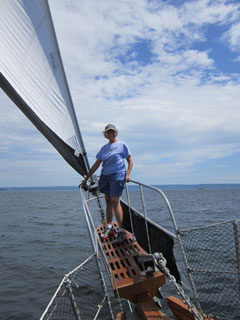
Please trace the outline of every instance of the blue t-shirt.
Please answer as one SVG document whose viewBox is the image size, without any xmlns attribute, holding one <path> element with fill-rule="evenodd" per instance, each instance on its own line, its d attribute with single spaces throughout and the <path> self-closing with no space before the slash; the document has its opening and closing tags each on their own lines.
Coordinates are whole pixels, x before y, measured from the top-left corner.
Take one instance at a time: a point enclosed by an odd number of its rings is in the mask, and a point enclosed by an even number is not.
<svg viewBox="0 0 240 320">
<path fill-rule="evenodd" d="M 125 166 L 124 159 L 126 159 L 131 155 L 130 151 L 128 147 L 125 143 L 121 141 L 118 141 L 114 143 L 109 143 L 103 146 L 97 154 L 96 157 L 98 160 L 102 161 L 102 169 L 101 174 L 105 175 L 109 175 L 114 174 L 116 180 L 120 179 L 124 179 L 126 172 Z"/>
</svg>

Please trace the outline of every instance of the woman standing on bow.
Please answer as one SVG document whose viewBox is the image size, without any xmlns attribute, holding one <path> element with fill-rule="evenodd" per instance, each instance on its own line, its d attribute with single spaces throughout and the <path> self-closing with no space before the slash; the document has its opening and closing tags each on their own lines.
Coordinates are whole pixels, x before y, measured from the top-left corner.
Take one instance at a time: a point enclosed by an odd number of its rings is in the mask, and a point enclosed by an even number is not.
<svg viewBox="0 0 240 320">
<path fill-rule="evenodd" d="M 125 231 L 122 227 L 123 217 L 123 212 L 120 203 L 120 196 L 121 196 L 126 182 L 129 182 L 130 178 L 130 173 L 133 167 L 133 163 L 130 151 L 127 145 L 123 142 L 116 139 L 118 132 L 116 126 L 112 124 L 107 124 L 103 132 L 104 136 L 110 141 L 100 149 L 96 156 L 97 159 L 82 182 L 81 186 L 85 185 L 87 181 L 102 163 L 102 169 L 99 181 L 99 191 L 105 194 L 107 224 L 105 232 L 101 236 L 104 240 L 114 233 L 113 222 L 113 217 L 115 214 L 119 229 L 117 237 L 113 242 L 114 244 L 118 244 L 122 242 L 126 239 L 126 235 Z M 126 159 L 128 163 L 127 172 L 126 170 L 124 160 Z"/>
</svg>

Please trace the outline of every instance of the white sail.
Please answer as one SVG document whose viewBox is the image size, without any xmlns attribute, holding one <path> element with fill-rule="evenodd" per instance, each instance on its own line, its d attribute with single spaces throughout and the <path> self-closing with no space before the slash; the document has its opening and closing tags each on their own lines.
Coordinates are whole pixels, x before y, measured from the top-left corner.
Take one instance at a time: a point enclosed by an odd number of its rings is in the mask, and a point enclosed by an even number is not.
<svg viewBox="0 0 240 320">
<path fill-rule="evenodd" d="M 40 121 L 66 144 L 74 150 L 75 155 L 84 153 L 84 148 L 81 144 L 81 137 L 71 99 L 59 51 L 47 1 L 43 0 L 34 1 L 30 0 L 0 0 L 0 72 L 8 83 L 23 100 L 30 110 L 35 120 L 29 119 L 39 128 Z M 42 133 L 49 138 L 47 133 Z M 25 109 L 23 112 L 27 115 Z"/>
</svg>

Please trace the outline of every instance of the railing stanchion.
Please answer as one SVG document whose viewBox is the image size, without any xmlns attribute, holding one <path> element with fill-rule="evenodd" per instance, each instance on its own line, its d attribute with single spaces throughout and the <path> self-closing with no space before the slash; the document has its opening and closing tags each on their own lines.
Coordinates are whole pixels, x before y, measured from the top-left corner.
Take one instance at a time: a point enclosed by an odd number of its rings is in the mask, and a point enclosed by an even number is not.
<svg viewBox="0 0 240 320">
<path fill-rule="evenodd" d="M 144 198 L 143 190 L 142 185 L 139 185 L 141 198 L 142 202 L 143 210 L 145 218 L 145 225 L 147 236 L 148 244 L 149 248 L 149 252 L 150 254 L 152 253 L 151 246 L 150 238 L 149 233 L 148 224 L 146 218 L 147 218 L 147 214 Z"/>
<path fill-rule="evenodd" d="M 133 223 L 132 218 L 132 214 L 130 206 L 131 206 L 130 202 L 130 198 L 127 183 L 126 186 L 126 193 L 128 206 L 130 219 L 131 227 L 131 229 L 133 237 L 133 241 L 136 241 L 136 239 L 134 231 Z"/>
<path fill-rule="evenodd" d="M 236 259 L 237 263 L 238 275 L 238 280 L 239 300 L 240 298 L 240 251 L 239 238 L 239 234 L 238 221 L 235 219 L 233 223 L 234 232 L 235 240 Z"/>
</svg>

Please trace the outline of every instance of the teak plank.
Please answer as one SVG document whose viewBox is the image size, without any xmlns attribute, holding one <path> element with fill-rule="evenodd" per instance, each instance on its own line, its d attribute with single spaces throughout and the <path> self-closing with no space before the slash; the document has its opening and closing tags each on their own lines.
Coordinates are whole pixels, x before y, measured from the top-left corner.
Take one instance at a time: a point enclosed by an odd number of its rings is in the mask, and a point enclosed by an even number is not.
<svg viewBox="0 0 240 320">
<path fill-rule="evenodd" d="M 147 292 L 152 297 L 155 295 L 159 287 L 165 283 L 165 276 L 159 271 L 148 274 L 143 274 L 140 269 L 134 258 L 139 255 L 146 253 L 137 242 L 133 240 L 132 234 L 126 231 L 128 239 L 118 245 L 113 245 L 112 243 L 116 236 L 112 236 L 107 239 L 101 239 L 101 244 L 107 259 L 109 267 L 110 267 L 114 277 L 110 279 L 113 290 L 116 297 L 119 296 L 127 299 L 134 303 L 137 303 L 136 296 Z M 99 236 L 104 230 L 103 224 L 100 224 L 97 229 Z M 118 229 L 116 222 L 114 226 L 117 231 Z"/>
</svg>

